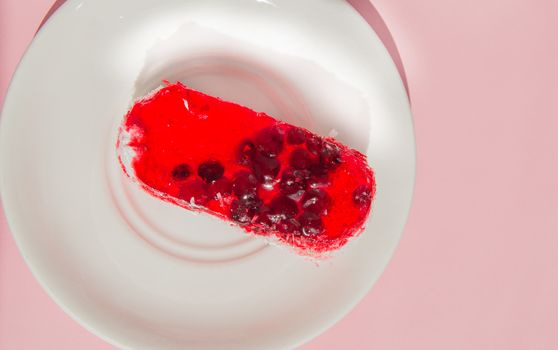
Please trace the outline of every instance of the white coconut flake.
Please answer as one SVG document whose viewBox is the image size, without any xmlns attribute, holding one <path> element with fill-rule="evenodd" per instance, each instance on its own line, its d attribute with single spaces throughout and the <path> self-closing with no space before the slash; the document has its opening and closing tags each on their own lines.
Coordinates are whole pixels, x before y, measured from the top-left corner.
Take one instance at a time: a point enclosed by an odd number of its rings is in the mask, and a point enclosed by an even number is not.
<svg viewBox="0 0 558 350">
<path fill-rule="evenodd" d="M 219 191 L 216 195 L 216 196 L 219 201 L 221 207 L 225 206 L 224 205 L 223 197 L 222 196 L 220 192 Z"/>
<path fill-rule="evenodd" d="M 128 130 L 122 128 L 119 134 L 119 146 L 118 153 L 122 164 L 127 174 L 133 177 L 135 173 L 132 166 L 132 162 L 137 155 L 135 148 L 129 145 L 132 139 L 137 138 L 141 138 L 142 132 L 138 127 L 133 127 Z"/>
<path fill-rule="evenodd" d="M 189 104 L 187 100 L 185 99 L 183 99 L 183 102 L 186 109 L 187 110 L 189 111 Z"/>
<path fill-rule="evenodd" d="M 337 130 L 333 128 L 333 129 L 330 130 L 328 134 L 329 137 L 334 138 L 337 136 L 338 136 L 338 132 Z"/>
</svg>

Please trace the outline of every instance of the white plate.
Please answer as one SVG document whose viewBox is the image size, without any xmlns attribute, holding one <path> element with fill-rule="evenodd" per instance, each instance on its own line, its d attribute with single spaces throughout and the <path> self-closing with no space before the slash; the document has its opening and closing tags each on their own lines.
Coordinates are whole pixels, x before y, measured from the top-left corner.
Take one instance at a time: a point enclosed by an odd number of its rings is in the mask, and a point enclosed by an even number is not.
<svg viewBox="0 0 558 350">
<path fill-rule="evenodd" d="M 407 97 L 394 65 L 377 36 L 351 6 L 340 0 L 170 0 L 68 1 L 48 22 L 31 44 L 12 81 L 3 111 L 0 139 L 1 190 L 5 209 L 15 240 L 32 271 L 56 302 L 84 326 L 116 345 L 140 349 L 264 349 L 293 347 L 319 334 L 348 312 L 365 295 L 384 268 L 399 239 L 410 206 L 414 176 L 414 137 Z M 368 230 L 329 260 L 318 265 L 283 249 L 269 246 L 211 217 L 193 214 L 151 198 L 128 182 L 117 166 L 114 147 L 116 126 L 134 98 L 157 86 L 161 79 L 180 80 L 193 87 L 246 105 L 325 134 L 335 128 L 340 140 L 366 153 L 377 174 L 378 192 Z"/>
</svg>

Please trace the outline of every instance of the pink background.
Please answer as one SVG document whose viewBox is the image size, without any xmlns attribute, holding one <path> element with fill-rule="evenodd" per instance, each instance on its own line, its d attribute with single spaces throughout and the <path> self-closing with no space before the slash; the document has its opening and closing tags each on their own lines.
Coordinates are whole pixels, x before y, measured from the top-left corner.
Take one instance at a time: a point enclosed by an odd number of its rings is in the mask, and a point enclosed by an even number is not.
<svg viewBox="0 0 558 350">
<path fill-rule="evenodd" d="M 416 128 L 418 165 L 414 204 L 403 239 L 385 273 L 365 299 L 340 323 L 302 348 L 306 350 L 321 349 L 453 349 L 558 349 L 558 67 L 558 1 L 551 0 L 372 0 L 391 32 L 405 68 Z M 72 321 L 45 294 L 31 275 L 15 246 L 4 219 L 0 217 L 0 349 L 114 349 Z M 0 104 L 16 65 L 53 0 L 0 0 Z"/>
</svg>

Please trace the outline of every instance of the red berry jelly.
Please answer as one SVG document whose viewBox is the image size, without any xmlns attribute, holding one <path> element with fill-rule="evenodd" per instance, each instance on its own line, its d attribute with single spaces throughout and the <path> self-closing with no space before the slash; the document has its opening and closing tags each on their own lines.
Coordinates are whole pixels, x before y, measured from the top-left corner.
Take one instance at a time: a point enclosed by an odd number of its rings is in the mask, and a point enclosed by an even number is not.
<svg viewBox="0 0 558 350">
<path fill-rule="evenodd" d="M 277 120 L 263 113 L 258 113 L 237 104 L 224 101 L 187 88 L 180 83 L 168 85 L 136 102 L 125 117 L 120 130 L 118 145 L 119 159 L 125 172 L 153 196 L 190 210 L 205 212 L 237 225 L 246 231 L 295 248 L 300 254 L 317 255 L 337 249 L 363 230 L 375 192 L 374 175 L 363 154 L 345 146 L 333 139 L 321 137 L 306 130 Z"/>
</svg>

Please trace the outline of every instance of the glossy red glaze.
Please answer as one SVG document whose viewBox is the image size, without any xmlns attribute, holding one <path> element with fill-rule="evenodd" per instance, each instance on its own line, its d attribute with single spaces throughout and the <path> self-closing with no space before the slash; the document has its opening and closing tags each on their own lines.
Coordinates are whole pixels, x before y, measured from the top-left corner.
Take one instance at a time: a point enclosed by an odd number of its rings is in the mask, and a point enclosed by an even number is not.
<svg viewBox="0 0 558 350">
<path fill-rule="evenodd" d="M 341 144 L 331 138 L 320 137 L 304 129 L 281 122 L 263 113 L 258 113 L 234 103 L 224 101 L 187 88 L 179 83 L 168 85 L 135 103 L 125 117 L 121 128 L 118 146 L 120 160 L 127 174 L 142 185 L 152 195 L 190 210 L 203 211 L 239 225 L 247 232 L 277 238 L 280 242 L 295 247 L 300 252 L 310 254 L 327 252 L 343 246 L 349 238 L 360 233 L 369 214 L 375 191 L 374 175 L 364 155 Z M 236 179 L 239 172 L 248 172 L 255 175 L 248 180 L 249 185 Z M 135 154 L 127 165 L 124 152 Z M 241 191 L 253 185 L 254 191 Z"/>
</svg>

